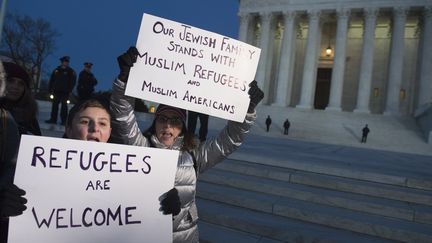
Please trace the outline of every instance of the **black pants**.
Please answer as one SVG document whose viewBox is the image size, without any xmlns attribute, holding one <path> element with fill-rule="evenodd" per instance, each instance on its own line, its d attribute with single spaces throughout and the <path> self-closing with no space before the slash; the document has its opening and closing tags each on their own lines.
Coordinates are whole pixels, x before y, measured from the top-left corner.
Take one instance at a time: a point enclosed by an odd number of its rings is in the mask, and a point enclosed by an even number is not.
<svg viewBox="0 0 432 243">
<path fill-rule="evenodd" d="M 61 104 L 61 112 L 60 110 L 61 121 L 62 123 L 66 123 L 66 122 L 68 111 L 67 101 L 69 97 L 69 93 L 54 93 L 54 97 L 52 107 L 50 120 L 54 122 L 58 121 L 57 120 L 58 114 L 58 109 L 60 102 Z"/>
<path fill-rule="evenodd" d="M 289 128 L 284 128 L 284 134 L 287 135 L 288 135 L 288 132 Z"/>
<path fill-rule="evenodd" d="M 361 143 L 366 143 L 367 137 L 367 135 L 363 135 L 361 141 Z"/>
<path fill-rule="evenodd" d="M 196 134 L 195 133 L 197 122 L 198 117 L 200 121 L 199 137 L 200 141 L 205 141 L 207 136 L 208 130 L 208 125 L 209 115 L 191 111 L 188 111 L 188 131 L 192 133 L 192 134 Z"/>
</svg>

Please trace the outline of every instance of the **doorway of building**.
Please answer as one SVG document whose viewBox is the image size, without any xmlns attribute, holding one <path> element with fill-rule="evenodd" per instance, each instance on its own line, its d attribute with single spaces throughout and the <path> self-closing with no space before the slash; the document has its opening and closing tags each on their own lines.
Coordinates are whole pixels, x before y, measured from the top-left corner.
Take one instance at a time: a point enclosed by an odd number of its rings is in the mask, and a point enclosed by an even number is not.
<svg viewBox="0 0 432 243">
<path fill-rule="evenodd" d="M 317 73 L 316 87 L 315 91 L 314 104 L 314 108 L 317 109 L 325 109 L 328 105 L 329 102 L 330 88 L 332 69 L 330 68 L 318 68 Z"/>
</svg>

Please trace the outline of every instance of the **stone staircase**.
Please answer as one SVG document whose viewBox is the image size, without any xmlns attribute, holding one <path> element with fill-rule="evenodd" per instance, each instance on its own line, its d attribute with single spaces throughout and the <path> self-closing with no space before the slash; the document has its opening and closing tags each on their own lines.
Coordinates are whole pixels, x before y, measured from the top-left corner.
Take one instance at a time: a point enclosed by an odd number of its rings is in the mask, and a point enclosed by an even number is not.
<svg viewBox="0 0 432 243">
<path fill-rule="evenodd" d="M 276 123 L 269 133 L 264 132 L 263 119 L 258 120 L 244 144 L 224 162 L 200 175 L 197 193 L 197 201 L 200 219 L 200 242 L 247 243 L 306 242 L 432 242 L 432 155 L 432 148 L 420 139 L 410 120 L 374 115 L 345 114 L 316 111 L 306 112 L 290 109 L 289 114 L 293 126 L 288 137 L 282 134 Z M 48 119 L 50 107 L 49 102 L 40 102 L 39 120 L 44 136 L 61 137 L 65 127 L 58 125 L 46 124 L 42 120 Z M 360 144 L 354 132 L 365 123 L 373 124 L 374 132 L 367 144 Z M 220 119 L 211 118 L 209 136 L 214 136 L 227 122 Z M 154 117 L 148 114 L 138 114 L 138 119 L 142 128 L 148 127 Z M 262 118 L 269 114 L 276 119 L 281 110 L 271 107 L 258 115 Z M 282 113 L 279 120 L 286 119 Z M 309 138 L 307 142 L 301 138 Z"/>
<path fill-rule="evenodd" d="M 416 183 L 406 183 L 411 179 L 415 180 L 413 173 L 400 171 L 399 172 L 382 170 L 368 170 L 367 166 L 362 169 L 354 165 L 351 172 L 342 164 L 327 165 L 327 169 L 321 169 L 308 163 L 302 169 L 294 163 L 287 162 L 280 166 L 259 164 L 243 160 L 238 158 L 230 158 L 205 173 L 200 175 L 197 194 L 201 225 L 200 231 L 202 242 L 377 242 L 432 242 L 432 189 L 430 184 L 432 177 L 416 180 Z"/>
</svg>

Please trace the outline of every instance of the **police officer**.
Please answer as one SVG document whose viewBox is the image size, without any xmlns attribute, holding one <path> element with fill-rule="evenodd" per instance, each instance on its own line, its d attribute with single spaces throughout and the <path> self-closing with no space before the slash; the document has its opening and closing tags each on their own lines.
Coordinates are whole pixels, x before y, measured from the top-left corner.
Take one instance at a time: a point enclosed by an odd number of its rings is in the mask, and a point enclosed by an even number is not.
<svg viewBox="0 0 432 243">
<path fill-rule="evenodd" d="M 52 73 L 49 82 L 49 93 L 54 96 L 52 97 L 53 101 L 50 119 L 45 121 L 48 123 L 56 124 L 57 120 L 59 103 L 61 103 L 61 114 L 60 112 L 61 120 L 61 124 L 65 126 L 68 111 L 67 102 L 76 82 L 76 74 L 74 70 L 69 67 L 70 60 L 70 56 L 64 56 L 60 58 L 61 65 L 56 68 Z"/>
<path fill-rule="evenodd" d="M 85 62 L 84 64 L 84 68 L 79 74 L 77 90 L 78 96 L 81 101 L 84 100 L 89 99 L 93 92 L 94 92 L 94 87 L 98 84 L 97 80 L 91 70 L 93 64 L 89 62 Z"/>
</svg>

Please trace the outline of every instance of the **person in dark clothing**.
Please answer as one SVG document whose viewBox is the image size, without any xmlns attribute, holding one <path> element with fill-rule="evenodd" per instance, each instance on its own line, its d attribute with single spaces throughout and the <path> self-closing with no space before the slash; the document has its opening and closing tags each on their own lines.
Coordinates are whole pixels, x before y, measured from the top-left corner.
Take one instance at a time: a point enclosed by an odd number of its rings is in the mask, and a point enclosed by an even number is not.
<svg viewBox="0 0 432 243">
<path fill-rule="evenodd" d="M 14 173 L 15 169 L 17 152 L 19 146 L 20 138 L 18 128 L 12 116 L 0 103 L 0 243 L 7 243 L 9 217 L 20 215 L 26 209 L 25 205 L 27 201 L 24 197 L 25 192 L 13 184 Z M 6 79 L 2 64 L 0 60 L 0 98 L 4 96 L 4 92 L 6 84 Z"/>
<path fill-rule="evenodd" d="M 367 138 L 368 134 L 370 131 L 369 127 L 368 129 L 368 124 L 366 124 L 364 128 L 362 130 L 362 136 L 361 143 L 366 143 Z"/>
<path fill-rule="evenodd" d="M 269 115 L 267 116 L 269 117 L 267 117 L 265 122 L 266 126 L 266 131 L 269 132 L 270 126 L 272 122 L 272 121 Z"/>
<path fill-rule="evenodd" d="M 284 129 L 284 134 L 287 135 L 288 135 L 288 131 L 290 126 L 290 123 L 288 119 L 286 119 L 283 125 Z"/>
<path fill-rule="evenodd" d="M 201 141 L 205 141 L 207 136 L 208 130 L 208 125 L 209 115 L 196 112 L 192 111 L 188 111 L 188 131 L 193 134 L 195 134 L 195 133 L 197 122 L 198 117 L 200 122 L 199 136 L 199 140 Z"/>
<path fill-rule="evenodd" d="M 67 102 L 76 82 L 76 74 L 74 70 L 69 67 L 70 60 L 70 56 L 65 56 L 61 58 L 60 57 L 61 65 L 56 68 L 52 73 L 51 77 L 49 81 L 49 93 L 54 96 L 53 101 L 50 120 L 46 120 L 46 123 L 56 124 L 57 120 L 59 103 L 61 103 L 61 114 L 60 112 L 61 120 L 61 124 L 65 126 L 68 111 Z"/>
<path fill-rule="evenodd" d="M 91 70 L 93 64 L 89 62 L 85 62 L 87 63 L 84 63 L 84 69 L 80 72 L 78 80 L 77 91 L 78 97 L 80 101 L 82 101 L 90 98 L 93 92 L 94 92 L 94 87 L 98 84 L 97 80 Z"/>
<path fill-rule="evenodd" d="M 37 117 L 38 108 L 37 103 L 32 94 L 30 87 L 31 79 L 27 72 L 20 66 L 11 62 L 4 62 L 3 64 L 6 75 L 6 88 L 4 97 L 0 99 L 3 108 L 9 111 L 17 124 L 20 134 L 24 134 L 41 135 L 41 132 Z"/>
</svg>

